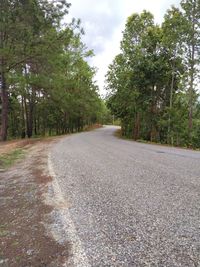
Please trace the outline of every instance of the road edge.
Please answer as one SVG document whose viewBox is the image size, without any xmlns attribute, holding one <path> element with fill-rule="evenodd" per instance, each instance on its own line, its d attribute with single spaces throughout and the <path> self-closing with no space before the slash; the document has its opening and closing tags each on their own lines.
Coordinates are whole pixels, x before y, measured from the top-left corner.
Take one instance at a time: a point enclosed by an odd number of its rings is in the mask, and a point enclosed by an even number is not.
<svg viewBox="0 0 200 267">
<path fill-rule="evenodd" d="M 48 226 L 49 230 L 53 236 L 56 241 L 60 243 L 66 242 L 66 241 L 70 243 L 71 248 L 70 249 L 69 257 L 66 263 L 64 263 L 63 267 L 75 266 L 76 267 L 91 267 L 89 261 L 82 245 L 82 243 L 77 233 L 76 228 L 72 220 L 67 203 L 68 202 L 64 197 L 58 181 L 57 176 L 54 170 L 53 165 L 51 158 L 51 152 L 48 153 L 48 169 L 49 173 L 52 178 L 52 181 L 49 187 L 48 194 L 46 199 L 48 203 L 53 201 L 55 203 L 50 203 L 55 207 L 51 215 L 54 223 Z"/>
</svg>

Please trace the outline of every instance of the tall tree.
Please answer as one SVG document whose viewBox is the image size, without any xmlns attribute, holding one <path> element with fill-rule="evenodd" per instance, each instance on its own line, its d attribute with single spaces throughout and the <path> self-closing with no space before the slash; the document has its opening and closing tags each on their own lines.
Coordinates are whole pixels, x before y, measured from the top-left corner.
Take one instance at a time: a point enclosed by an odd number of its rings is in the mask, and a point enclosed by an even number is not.
<svg viewBox="0 0 200 267">
<path fill-rule="evenodd" d="M 184 34 L 185 54 L 185 63 L 187 67 L 188 79 L 188 97 L 189 99 L 188 104 L 189 108 L 188 131 L 189 140 L 190 144 L 192 141 L 193 119 L 193 110 L 196 99 L 197 99 L 195 83 L 199 77 L 198 76 L 198 69 L 200 61 L 200 0 L 181 0 L 181 6 L 183 10 L 183 15 L 185 19 L 185 30 Z"/>
<path fill-rule="evenodd" d="M 31 61 L 42 53 L 51 43 L 46 44 L 48 34 L 52 32 L 53 29 L 59 26 L 63 17 L 68 11 L 69 4 L 65 0 L 61 1 L 55 1 L 51 3 L 46 0 L 38 0 L 40 1 L 30 0 L 26 1 L 20 0 L 2 0 L 0 6 L 0 63 L 1 61 L 0 70 L 1 100 L 2 104 L 1 119 L 1 140 L 7 140 L 8 114 L 8 103 L 9 85 L 7 80 L 9 73 L 15 71 L 15 67 L 19 67 L 23 64 L 30 64 Z"/>
<path fill-rule="evenodd" d="M 172 126 L 172 118 L 171 118 L 175 93 L 175 81 L 178 77 L 180 79 L 181 72 L 180 71 L 181 65 L 183 70 L 183 59 L 182 59 L 184 51 L 183 50 L 183 45 L 184 41 L 183 39 L 185 28 L 185 20 L 181 11 L 177 8 L 173 6 L 172 7 L 172 8 L 168 10 L 164 17 L 164 21 L 162 25 L 163 36 L 162 37 L 162 44 L 164 49 L 165 49 L 169 56 L 169 63 L 171 70 L 171 83 L 170 88 L 169 105 L 169 109 L 168 116 L 169 114 L 168 123 L 168 143 L 174 144 L 173 143 Z"/>
<path fill-rule="evenodd" d="M 150 141 L 157 141 L 172 144 L 182 145 L 197 144 L 196 138 L 200 121 L 195 119 L 195 126 L 193 132 L 189 131 L 192 136 L 189 141 L 186 123 L 186 109 L 193 110 L 194 119 L 197 115 L 197 95 L 195 92 L 195 80 L 197 80 L 197 70 L 199 66 L 199 56 L 198 44 L 199 27 L 196 23 L 195 46 L 191 45 L 191 41 L 188 35 L 191 30 L 191 24 L 184 10 L 180 11 L 178 8 L 172 7 L 166 14 L 162 26 L 155 25 L 151 14 L 145 11 L 141 14 L 134 14 L 127 19 L 121 43 L 121 54 L 116 57 L 110 66 L 107 75 L 107 88 L 109 92 L 107 103 L 113 113 L 121 119 L 122 123 L 122 133 L 137 140 L 141 138 Z M 188 106 L 187 100 L 188 93 L 193 91 L 192 98 L 190 93 L 190 100 Z M 192 47 L 194 48 L 194 58 L 192 57 Z M 191 120 L 191 111 L 189 119 Z"/>
</svg>

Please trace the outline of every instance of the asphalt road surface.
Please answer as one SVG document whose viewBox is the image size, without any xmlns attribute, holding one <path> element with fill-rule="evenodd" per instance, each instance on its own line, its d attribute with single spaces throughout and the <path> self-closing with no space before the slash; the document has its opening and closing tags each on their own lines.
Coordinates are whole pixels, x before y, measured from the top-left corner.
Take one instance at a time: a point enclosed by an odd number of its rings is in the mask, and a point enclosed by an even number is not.
<svg viewBox="0 0 200 267">
<path fill-rule="evenodd" d="M 200 152 L 140 143 L 120 139 L 114 136 L 117 127 L 108 126 L 97 130 L 73 135 L 63 139 L 51 149 L 51 160 L 59 185 L 68 207 L 65 211 L 70 221 L 65 222 L 73 225 L 73 235 L 69 235 L 70 241 L 74 247 L 74 266 L 153 266 L 167 266 L 195 267 L 200 266 Z M 70 233 L 72 226 L 67 224 Z M 81 246 L 81 250 L 76 248 L 77 239 L 77 246 Z"/>
</svg>

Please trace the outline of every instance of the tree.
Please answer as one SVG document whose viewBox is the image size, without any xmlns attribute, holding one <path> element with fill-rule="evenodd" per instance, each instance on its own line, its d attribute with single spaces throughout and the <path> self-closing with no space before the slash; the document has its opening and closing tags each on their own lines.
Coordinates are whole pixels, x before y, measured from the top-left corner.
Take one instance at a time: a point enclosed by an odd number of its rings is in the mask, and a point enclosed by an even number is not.
<svg viewBox="0 0 200 267">
<path fill-rule="evenodd" d="M 25 1 L 21 0 L 2 0 L 0 8 L 0 59 L 1 63 L 0 68 L 1 100 L 2 104 L 1 121 L 1 140 L 7 140 L 8 114 L 9 85 L 7 82 L 8 75 L 23 64 L 30 64 L 31 61 L 36 58 L 52 44 L 46 41 L 49 39 L 47 37 L 54 29 L 60 25 L 62 17 L 66 14 L 69 6 L 69 4 L 64 1 L 58 1 L 51 3 L 45 0 L 36 1 L 32 0 Z"/>
<path fill-rule="evenodd" d="M 169 77 L 170 73 L 169 60 L 169 54 L 162 48 L 162 30 L 156 25 L 154 25 L 153 16 L 145 10 L 141 15 L 135 14 L 128 19 L 121 44 L 122 54 L 115 59 L 108 73 L 108 88 L 112 90 L 111 94 L 113 95 L 108 102 L 110 106 L 119 98 L 117 107 L 122 107 L 119 103 L 124 100 L 124 112 L 126 111 L 126 116 L 121 110 L 121 118 L 124 125 L 123 127 L 130 137 L 130 134 L 135 140 L 143 136 L 151 140 L 155 140 L 159 138 L 158 125 L 159 114 L 169 89 Z M 119 87 L 121 88 L 121 94 L 115 89 Z"/>
<path fill-rule="evenodd" d="M 95 122 L 98 118 L 98 113 L 101 112 L 101 101 L 98 94 L 98 89 L 93 81 L 95 70 L 89 66 L 86 59 L 93 54 L 81 41 L 81 37 L 83 30 L 81 29 L 80 20 L 73 19 L 71 23 L 67 24 L 63 24 L 63 18 L 68 12 L 69 4 L 62 0 L 54 1 L 50 2 L 46 0 L 29 0 L 24 2 L 23 0 L 7 1 L 2 0 L 1 32 L 1 48 L 0 52 L 1 64 L 1 85 L 2 89 L 1 98 L 3 107 L 1 116 L 2 120 L 1 131 L 1 136 L 2 140 L 6 140 L 7 136 L 7 128 L 10 136 L 31 137 L 34 133 L 35 135 L 46 134 L 62 134 L 67 132 L 80 131 L 88 123 Z"/>
<path fill-rule="evenodd" d="M 122 120 L 122 132 L 124 135 L 136 139 L 144 139 L 150 141 L 154 141 L 171 144 L 197 146 L 197 135 L 199 127 L 199 121 L 197 118 L 198 102 L 197 95 L 195 91 L 195 81 L 197 81 L 197 71 L 199 67 L 199 22 L 198 17 L 200 13 L 197 12 L 199 4 L 199 1 L 182 1 L 183 10 L 173 7 L 167 11 L 162 26 L 154 24 L 153 17 L 149 12 L 145 11 L 140 14 L 134 14 L 127 19 L 121 43 L 121 54 L 116 56 L 107 73 L 107 86 L 108 94 L 107 105 L 116 116 Z M 188 138 L 186 110 L 189 109 L 189 136 Z M 193 130 L 191 127 L 193 118 L 195 124 Z M 189 94 L 189 103 L 186 102 Z M 189 6 L 188 2 L 193 2 Z"/>
<path fill-rule="evenodd" d="M 187 67 L 187 72 L 188 80 L 187 78 L 188 92 L 188 97 L 189 99 L 188 104 L 189 108 L 188 131 L 188 135 L 190 144 L 192 140 L 193 120 L 193 109 L 195 102 L 197 99 L 195 82 L 197 81 L 198 77 L 198 69 L 200 61 L 199 52 L 200 54 L 200 31 L 199 33 L 200 25 L 200 0 L 181 0 L 181 6 L 183 10 L 183 14 L 185 21 L 184 41 L 185 55 L 185 63 Z"/>
<path fill-rule="evenodd" d="M 173 107 L 173 103 L 175 94 L 175 80 L 178 78 L 180 81 L 180 76 L 183 72 L 183 46 L 183 41 L 184 29 L 185 21 L 182 12 L 177 8 L 173 6 L 172 7 L 172 8 L 168 10 L 166 14 L 165 13 L 164 21 L 162 25 L 162 29 L 163 33 L 162 42 L 164 48 L 168 54 L 170 59 L 169 63 L 171 70 L 171 81 L 170 90 L 168 120 L 168 143 L 174 144 L 173 143 L 173 136 L 171 130 L 172 124 L 172 120 L 171 116 Z"/>
</svg>

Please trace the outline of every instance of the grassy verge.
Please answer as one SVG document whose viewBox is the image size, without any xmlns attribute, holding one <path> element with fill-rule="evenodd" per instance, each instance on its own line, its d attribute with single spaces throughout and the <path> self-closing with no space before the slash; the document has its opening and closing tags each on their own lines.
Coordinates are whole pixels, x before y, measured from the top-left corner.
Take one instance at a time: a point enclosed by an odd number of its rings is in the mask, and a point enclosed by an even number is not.
<svg viewBox="0 0 200 267">
<path fill-rule="evenodd" d="M 18 160 L 23 158 L 27 149 L 28 148 L 33 145 L 37 142 L 44 141 L 50 141 L 56 138 L 64 137 L 64 136 L 68 135 L 67 133 L 66 135 L 48 136 L 41 137 L 41 136 L 30 138 L 32 139 L 19 139 L 7 141 L 4 146 L 0 147 L 0 170 L 2 170 L 6 169 L 10 167 Z M 103 126 L 99 124 L 95 124 L 95 125 L 88 126 L 88 127 L 83 130 L 85 131 L 90 131 L 101 127 Z"/>
<path fill-rule="evenodd" d="M 122 135 L 121 129 L 118 130 L 113 134 L 117 137 L 122 139 L 136 142 L 146 144 L 155 145 L 159 146 L 170 147 L 182 149 L 196 151 L 200 151 L 200 149 L 198 148 L 192 148 L 184 146 L 180 146 L 172 145 L 164 143 L 157 142 L 153 142 L 142 139 L 134 140 L 133 139 L 129 137 L 123 136 Z"/>
<path fill-rule="evenodd" d="M 0 168 L 2 169 L 6 169 L 13 165 L 16 161 L 23 158 L 25 154 L 25 151 L 23 149 L 19 148 L 12 150 L 11 152 L 0 155 Z"/>
</svg>

